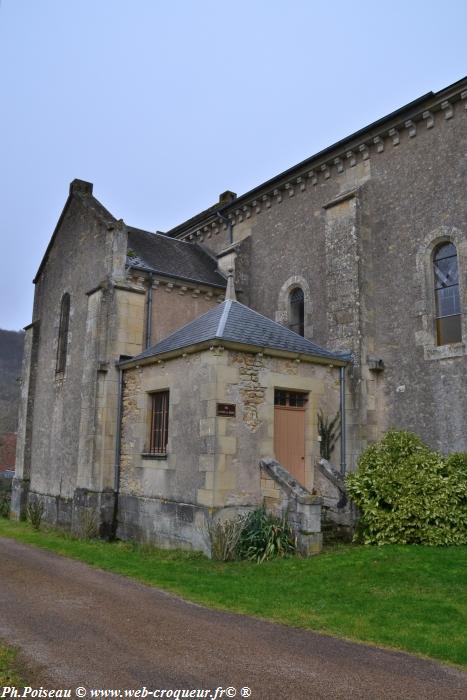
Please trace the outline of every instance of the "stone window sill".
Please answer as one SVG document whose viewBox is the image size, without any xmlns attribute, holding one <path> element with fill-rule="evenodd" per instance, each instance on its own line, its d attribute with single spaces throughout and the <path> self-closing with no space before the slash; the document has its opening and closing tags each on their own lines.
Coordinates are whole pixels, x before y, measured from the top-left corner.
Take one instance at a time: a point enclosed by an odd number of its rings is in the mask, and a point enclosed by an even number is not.
<svg viewBox="0 0 467 700">
<path fill-rule="evenodd" d="M 459 343 L 455 343 L 439 346 L 425 346 L 425 360 L 436 360 L 449 359 L 463 356 L 467 354 L 465 343 L 461 342 Z"/>
<path fill-rule="evenodd" d="M 175 464 L 174 455 L 172 455 L 172 459 L 168 454 L 162 454 L 142 453 L 141 458 L 141 467 L 146 469 L 153 470 L 175 471 Z"/>
</svg>

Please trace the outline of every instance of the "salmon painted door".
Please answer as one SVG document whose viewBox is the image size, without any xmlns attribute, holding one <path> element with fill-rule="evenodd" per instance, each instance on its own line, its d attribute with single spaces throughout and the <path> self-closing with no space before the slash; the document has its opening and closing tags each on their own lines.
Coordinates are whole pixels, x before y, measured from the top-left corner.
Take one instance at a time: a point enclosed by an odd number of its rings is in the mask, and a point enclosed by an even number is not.
<svg viewBox="0 0 467 700">
<path fill-rule="evenodd" d="M 295 392 L 287 392 L 276 389 L 274 421 L 274 447 L 276 460 L 289 471 L 301 484 L 305 486 L 305 414 L 306 394 Z"/>
</svg>

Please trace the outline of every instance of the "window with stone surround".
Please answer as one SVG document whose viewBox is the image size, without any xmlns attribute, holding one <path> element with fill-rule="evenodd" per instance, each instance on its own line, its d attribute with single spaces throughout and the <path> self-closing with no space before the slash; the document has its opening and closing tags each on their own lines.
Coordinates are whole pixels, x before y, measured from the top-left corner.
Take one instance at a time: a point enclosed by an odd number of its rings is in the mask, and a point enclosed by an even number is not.
<svg viewBox="0 0 467 700">
<path fill-rule="evenodd" d="M 304 292 L 300 287 L 296 287 L 290 292 L 289 299 L 289 329 L 304 337 Z"/>
<path fill-rule="evenodd" d="M 60 311 L 60 318 L 58 340 L 57 348 L 56 371 L 57 374 L 62 374 L 65 372 L 67 355 L 68 338 L 69 328 L 70 304 L 70 295 L 66 293 L 62 296 Z"/>
<path fill-rule="evenodd" d="M 441 346 L 461 342 L 462 338 L 459 286 L 457 251 L 455 245 L 451 242 L 440 243 L 435 249 L 433 259 L 435 291 L 436 325 L 437 346 Z"/>
<path fill-rule="evenodd" d="M 167 455 L 168 433 L 169 409 L 169 390 L 153 392 L 150 396 L 151 400 L 151 418 L 150 427 L 149 448 L 148 453 L 154 455 Z"/>
<path fill-rule="evenodd" d="M 278 305 L 275 314 L 275 320 L 280 323 L 286 326 L 303 336 L 309 338 L 313 337 L 312 318 L 312 303 L 309 285 L 306 279 L 299 275 L 293 275 L 286 280 L 281 286 L 278 297 Z"/>
<path fill-rule="evenodd" d="M 416 269 L 415 280 L 417 293 L 413 301 L 415 341 L 416 345 L 422 346 L 425 360 L 443 360 L 467 355 L 467 316 L 463 312 L 467 306 L 467 240 L 464 232 L 453 226 L 442 225 L 426 233 L 420 242 L 416 254 Z"/>
</svg>

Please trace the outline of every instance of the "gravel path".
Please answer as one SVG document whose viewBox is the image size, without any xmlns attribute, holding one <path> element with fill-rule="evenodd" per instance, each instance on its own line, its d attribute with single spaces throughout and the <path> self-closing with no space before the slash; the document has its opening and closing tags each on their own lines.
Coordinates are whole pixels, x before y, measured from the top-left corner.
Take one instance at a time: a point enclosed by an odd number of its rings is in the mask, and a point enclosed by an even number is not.
<svg viewBox="0 0 467 700">
<path fill-rule="evenodd" d="M 348 698 L 440 700 L 467 698 L 467 674 L 445 666 L 401 653 L 386 651 L 239 615 L 215 611 L 185 602 L 174 596 L 69 559 L 0 537 L 0 636 L 21 649 L 24 662 L 36 670 L 34 683 L 50 688 L 86 688 L 88 698 L 93 688 L 112 689 L 131 689 L 211 689 L 235 687 L 239 698 L 243 687 L 250 687 L 252 700 L 339 699 Z"/>
</svg>

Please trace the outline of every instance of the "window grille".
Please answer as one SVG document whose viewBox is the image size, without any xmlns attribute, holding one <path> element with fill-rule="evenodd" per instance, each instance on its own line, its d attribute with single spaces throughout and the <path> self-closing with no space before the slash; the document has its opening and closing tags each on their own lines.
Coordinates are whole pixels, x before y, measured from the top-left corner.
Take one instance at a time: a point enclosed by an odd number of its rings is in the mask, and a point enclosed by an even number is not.
<svg viewBox="0 0 467 700">
<path fill-rule="evenodd" d="M 435 249 L 433 263 L 434 267 L 437 345 L 443 345 L 460 342 L 462 338 L 458 270 L 457 252 L 455 245 L 449 242 L 442 244 Z"/>
<path fill-rule="evenodd" d="M 169 404 L 169 391 L 161 391 L 151 395 L 151 421 L 150 440 L 149 453 L 154 454 L 167 454 L 168 432 Z"/>
</svg>

